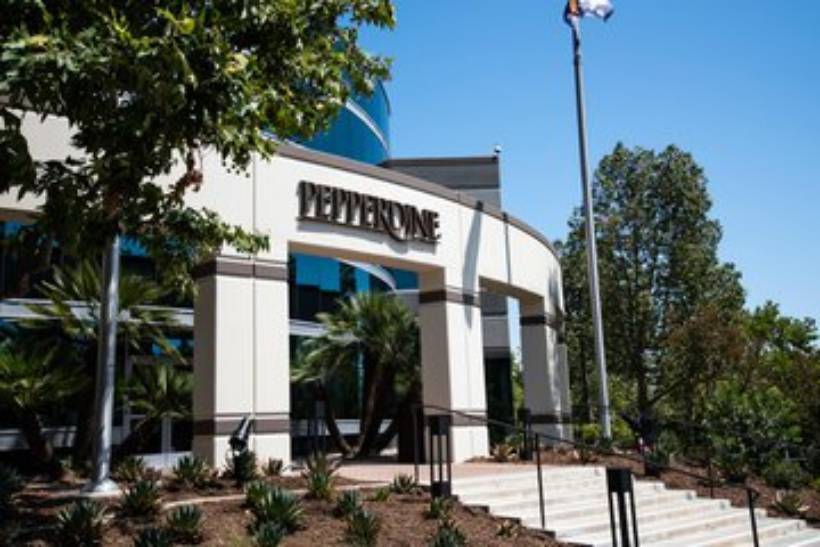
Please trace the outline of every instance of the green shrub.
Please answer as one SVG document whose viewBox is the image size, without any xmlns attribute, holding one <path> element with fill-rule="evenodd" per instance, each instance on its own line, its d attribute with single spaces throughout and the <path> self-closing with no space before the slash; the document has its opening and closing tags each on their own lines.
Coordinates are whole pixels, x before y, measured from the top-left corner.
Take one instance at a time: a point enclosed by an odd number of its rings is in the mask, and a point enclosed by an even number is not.
<svg viewBox="0 0 820 547">
<path fill-rule="evenodd" d="M 258 501 L 256 506 L 251 508 L 256 520 L 255 527 L 258 531 L 260 526 L 266 523 L 272 523 L 279 526 L 288 533 L 292 533 L 301 527 L 304 516 L 304 512 L 299 500 L 295 495 L 275 486 Z"/>
<path fill-rule="evenodd" d="M 282 527 L 275 523 L 263 523 L 257 530 L 254 536 L 254 543 L 259 547 L 278 547 L 278 546 L 284 538 L 286 534 Z"/>
<path fill-rule="evenodd" d="M 452 513 L 453 503 L 451 498 L 444 497 L 432 498 L 425 516 L 428 518 L 442 520 L 449 518 L 451 511 Z"/>
<path fill-rule="evenodd" d="M 439 527 L 430 545 L 432 547 L 466 547 L 466 538 L 452 520 L 445 520 Z"/>
<path fill-rule="evenodd" d="M 259 505 L 260 501 L 273 489 L 267 482 L 256 480 L 248 483 L 245 488 L 245 505 L 252 509 Z"/>
<path fill-rule="evenodd" d="M 235 453 L 228 461 L 228 475 L 233 478 L 238 485 L 243 485 L 248 482 L 255 480 L 258 476 L 258 471 L 256 454 L 252 451 L 246 449 Z"/>
<path fill-rule="evenodd" d="M 781 491 L 776 493 L 776 498 L 773 507 L 778 511 L 787 516 L 794 517 L 803 517 L 809 508 L 807 505 L 803 504 L 801 497 L 795 492 L 785 492 Z"/>
<path fill-rule="evenodd" d="M 637 439 L 635 434 L 632 430 L 627 422 L 622 418 L 615 416 L 612 421 L 612 433 L 614 446 L 620 449 L 633 449 L 637 444 Z"/>
<path fill-rule="evenodd" d="M 202 522 L 202 512 L 196 505 L 184 505 L 173 510 L 166 518 L 166 528 L 173 541 L 177 543 L 188 544 L 198 544 L 202 538 L 201 526 Z"/>
<path fill-rule="evenodd" d="M 348 525 L 345 534 L 345 540 L 347 544 L 356 547 L 371 547 L 376 545 L 379 532 L 381 528 L 381 522 L 378 516 L 365 510 L 358 510 L 351 514 L 348 519 Z"/>
<path fill-rule="evenodd" d="M 148 470 L 143 458 L 135 456 L 128 456 L 118 463 L 114 470 L 113 475 L 116 481 L 132 484 L 147 478 L 148 474 Z"/>
<path fill-rule="evenodd" d="M 105 509 L 98 501 L 88 499 L 84 499 L 73 503 L 58 514 L 56 532 L 55 543 L 63 547 L 83 547 L 101 544 L 103 528 L 105 521 Z"/>
<path fill-rule="evenodd" d="M 376 489 L 370 497 L 368 501 L 379 502 L 385 502 L 389 500 L 391 493 L 390 489 L 387 487 L 381 487 L 383 488 Z"/>
<path fill-rule="evenodd" d="M 274 477 L 281 476 L 283 469 L 283 462 L 281 459 L 269 458 L 264 468 L 265 474 L 270 477 Z"/>
<path fill-rule="evenodd" d="M 820 495 L 820 477 L 818 477 L 811 481 L 810 486 L 810 487 L 813 491 L 819 495 Z"/>
<path fill-rule="evenodd" d="M 206 487 L 211 480 L 213 472 L 209 465 L 203 460 L 195 456 L 184 456 L 178 460 L 173 469 L 174 480 L 179 484 L 186 487 L 201 488 Z"/>
<path fill-rule="evenodd" d="M 322 454 L 309 458 L 306 462 L 306 468 L 302 475 L 306 481 L 308 496 L 315 499 L 331 500 L 334 492 L 335 474 L 337 470 L 337 466 L 328 459 L 326 455 Z"/>
<path fill-rule="evenodd" d="M 360 510 L 362 507 L 361 499 L 358 490 L 347 490 L 342 492 L 337 501 L 335 509 L 335 514 L 340 517 L 348 517 L 356 511 Z"/>
<path fill-rule="evenodd" d="M 172 547 L 173 543 L 170 534 L 165 530 L 159 528 L 151 527 L 142 530 L 134 542 L 134 547 Z"/>
<path fill-rule="evenodd" d="M 806 484 L 808 477 L 799 464 L 795 462 L 786 460 L 774 462 L 765 468 L 763 472 L 763 477 L 768 485 L 776 488 L 793 489 L 798 488 Z"/>
<path fill-rule="evenodd" d="M 405 474 L 397 474 L 394 478 L 390 487 L 392 492 L 398 494 L 412 494 L 419 488 L 413 476 Z"/>
<path fill-rule="evenodd" d="M 120 502 L 120 510 L 123 515 L 134 517 L 150 517 L 154 516 L 159 512 L 160 506 L 160 497 L 158 488 L 156 482 L 149 480 L 140 480 L 127 489 Z"/>
<path fill-rule="evenodd" d="M 579 458 L 582 463 L 588 463 L 594 461 L 595 457 L 595 452 L 594 447 L 599 446 L 601 437 L 600 425 L 589 423 L 583 424 L 579 427 L 578 434 L 579 443 L 577 447 Z"/>
<path fill-rule="evenodd" d="M 24 482 L 22 476 L 13 467 L 0 463 L 0 515 L 10 509 L 12 504 L 12 499 L 14 495 L 22 490 L 24 486 Z"/>
</svg>

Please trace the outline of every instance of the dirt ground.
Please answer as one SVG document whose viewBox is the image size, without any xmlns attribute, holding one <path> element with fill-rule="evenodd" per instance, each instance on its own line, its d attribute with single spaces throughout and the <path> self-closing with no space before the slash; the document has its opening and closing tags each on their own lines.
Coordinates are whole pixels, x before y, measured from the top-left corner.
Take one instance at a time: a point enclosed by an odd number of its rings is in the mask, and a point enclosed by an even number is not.
<svg viewBox="0 0 820 547">
<path fill-rule="evenodd" d="M 73 499 L 59 494 L 74 484 L 52 485 L 30 485 L 16 500 L 16 513 L 10 522 L 0 526 L 0 545 L 21 545 L 44 546 L 53 544 L 55 515 Z M 420 493 L 404 495 L 392 494 L 387 501 L 364 501 L 365 508 L 380 517 L 381 527 L 378 546 L 427 547 L 436 531 L 439 522 L 425 516 L 429 503 L 429 494 Z M 511 525 L 512 535 L 503 536 L 499 533 L 504 522 L 482 511 L 455 504 L 451 516 L 453 520 L 466 537 L 469 545 L 490 547 L 515 546 L 526 547 L 567 545 L 556 541 L 544 534 Z M 242 506 L 242 500 L 197 502 L 203 513 L 203 545 L 224 546 L 251 546 L 248 528 L 253 519 L 248 510 Z M 302 499 L 305 512 L 304 528 L 287 537 L 282 543 L 282 547 L 305 547 L 345 545 L 346 520 L 333 515 L 334 503 Z M 134 538 L 143 528 L 163 523 L 165 511 L 151 520 L 127 518 L 117 515 L 116 500 L 104 501 L 108 509 L 109 520 L 106 526 L 103 546 L 131 546 Z M 235 487 L 229 486 L 222 490 L 199 492 L 162 490 L 162 503 L 197 497 L 215 499 L 219 497 L 238 493 Z M 301 487 L 300 478 L 292 477 L 270 480 L 284 487 Z M 7 532 L 18 530 L 16 539 L 3 541 L 3 528 Z M 362 499 L 368 500 L 374 489 L 362 489 Z"/>
</svg>

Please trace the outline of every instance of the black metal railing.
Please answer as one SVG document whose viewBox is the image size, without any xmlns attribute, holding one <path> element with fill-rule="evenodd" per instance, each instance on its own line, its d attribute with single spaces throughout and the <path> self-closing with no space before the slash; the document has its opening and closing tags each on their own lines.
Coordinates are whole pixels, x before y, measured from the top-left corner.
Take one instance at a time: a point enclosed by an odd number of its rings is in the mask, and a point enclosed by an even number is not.
<svg viewBox="0 0 820 547">
<path fill-rule="evenodd" d="M 541 527 L 546 530 L 545 496 L 542 472 L 542 447 L 549 443 L 553 446 L 565 445 L 576 449 L 583 450 L 602 456 L 617 457 L 643 467 L 646 475 L 647 460 L 645 452 L 637 456 L 632 454 L 616 452 L 610 448 L 563 438 L 538 431 L 533 431 L 531 427 L 525 427 L 434 405 L 417 404 L 413 406 L 414 444 L 414 478 L 419 481 L 420 447 L 420 438 L 418 424 L 418 418 L 422 416 L 442 414 L 460 418 L 467 423 L 473 422 L 484 425 L 499 427 L 530 440 L 535 453 Z M 736 483 L 728 480 L 723 483 L 725 487 L 741 489 L 745 491 L 750 514 L 750 528 L 755 547 L 759 547 L 755 502 L 761 494 L 747 483 Z M 710 495 L 714 497 L 714 478 L 710 467 L 709 477 L 664 463 L 652 462 L 654 468 L 667 472 L 680 474 L 710 485 Z M 633 532 L 637 546 L 638 539 L 637 530 L 637 518 L 633 509 Z M 447 450 L 448 459 L 451 451 Z M 622 522 L 622 527 L 627 524 Z M 452 464 L 452 460 L 446 463 Z"/>
</svg>

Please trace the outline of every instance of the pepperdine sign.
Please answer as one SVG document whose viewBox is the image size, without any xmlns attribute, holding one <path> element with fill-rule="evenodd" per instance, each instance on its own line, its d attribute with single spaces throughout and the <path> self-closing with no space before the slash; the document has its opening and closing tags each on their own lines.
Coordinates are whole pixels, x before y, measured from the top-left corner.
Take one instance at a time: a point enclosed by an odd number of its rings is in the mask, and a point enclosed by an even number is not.
<svg viewBox="0 0 820 547">
<path fill-rule="evenodd" d="M 321 222 L 388 234 L 393 239 L 400 242 L 417 241 L 434 244 L 440 239 L 438 213 L 427 210 L 420 210 L 415 206 L 335 187 L 305 181 L 301 181 L 298 186 L 299 206 L 299 220 L 305 220 Z"/>
</svg>

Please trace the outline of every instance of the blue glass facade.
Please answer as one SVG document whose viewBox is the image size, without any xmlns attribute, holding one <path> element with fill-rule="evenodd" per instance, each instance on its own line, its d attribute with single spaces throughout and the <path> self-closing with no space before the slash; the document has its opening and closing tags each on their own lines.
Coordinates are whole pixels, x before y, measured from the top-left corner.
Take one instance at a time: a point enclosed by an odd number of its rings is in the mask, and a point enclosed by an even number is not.
<svg viewBox="0 0 820 547">
<path fill-rule="evenodd" d="M 349 100 L 336 119 L 327 130 L 301 143 L 312 149 L 342 156 L 366 163 L 377 164 L 388 159 L 390 151 L 389 130 L 390 104 L 383 86 L 380 82 L 371 96 L 354 96 Z"/>
</svg>

